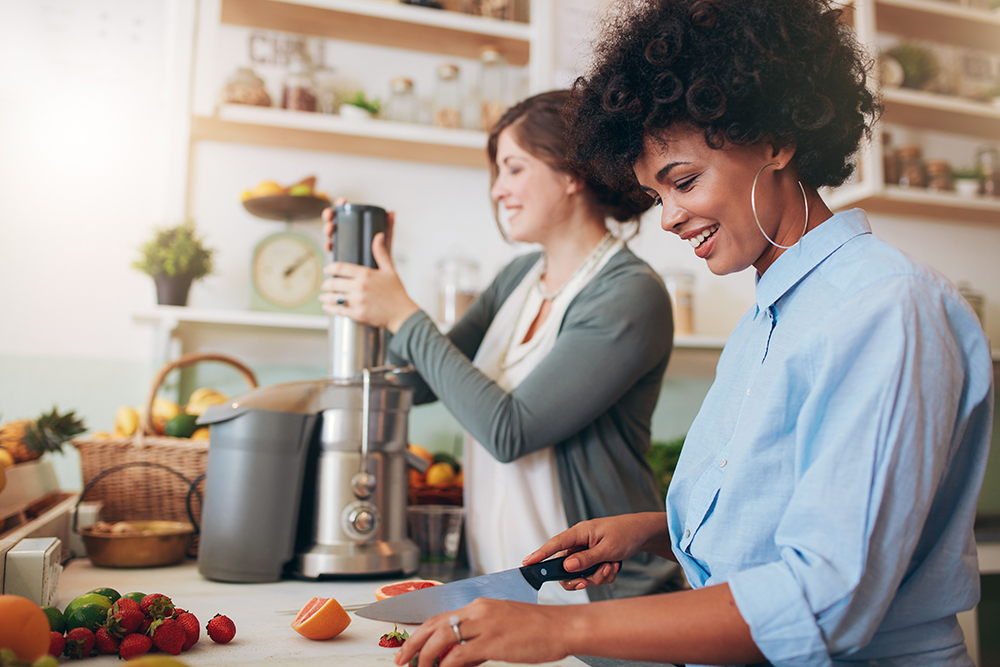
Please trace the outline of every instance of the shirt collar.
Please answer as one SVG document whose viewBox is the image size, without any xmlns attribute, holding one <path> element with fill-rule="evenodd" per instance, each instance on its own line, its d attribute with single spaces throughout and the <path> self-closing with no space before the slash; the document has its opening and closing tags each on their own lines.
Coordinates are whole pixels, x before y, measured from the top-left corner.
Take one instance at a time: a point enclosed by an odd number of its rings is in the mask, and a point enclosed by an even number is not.
<svg viewBox="0 0 1000 667">
<path fill-rule="evenodd" d="M 871 228 L 865 213 L 862 209 L 852 209 L 847 211 L 837 213 L 804 235 L 798 244 L 784 252 L 772 263 L 763 276 L 756 275 L 756 304 L 759 312 L 765 310 L 774 304 L 820 263 L 845 243 L 856 236 L 871 233 Z"/>
</svg>

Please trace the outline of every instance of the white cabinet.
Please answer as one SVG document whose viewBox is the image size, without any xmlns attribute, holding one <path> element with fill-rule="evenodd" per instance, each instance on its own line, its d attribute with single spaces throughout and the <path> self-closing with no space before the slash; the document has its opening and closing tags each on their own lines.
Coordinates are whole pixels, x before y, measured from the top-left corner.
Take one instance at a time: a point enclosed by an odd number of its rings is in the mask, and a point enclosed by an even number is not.
<svg viewBox="0 0 1000 667">
<path fill-rule="evenodd" d="M 993 53 L 1000 53 L 1000 14 L 936 0 L 857 0 L 848 5 L 859 39 L 876 55 L 876 34 L 881 33 L 908 39 L 926 40 Z M 878 133 L 862 155 L 859 179 L 823 195 L 833 210 L 841 210 L 857 206 L 871 213 L 1000 224 L 1000 197 L 964 197 L 952 192 L 937 192 L 920 188 L 902 188 L 885 182 L 883 170 L 883 153 L 880 137 Z M 1000 107 L 993 104 L 915 90 L 899 88 L 882 90 L 884 109 L 882 122 L 914 127 L 929 131 L 963 135 L 988 143 L 1000 143 Z"/>
</svg>

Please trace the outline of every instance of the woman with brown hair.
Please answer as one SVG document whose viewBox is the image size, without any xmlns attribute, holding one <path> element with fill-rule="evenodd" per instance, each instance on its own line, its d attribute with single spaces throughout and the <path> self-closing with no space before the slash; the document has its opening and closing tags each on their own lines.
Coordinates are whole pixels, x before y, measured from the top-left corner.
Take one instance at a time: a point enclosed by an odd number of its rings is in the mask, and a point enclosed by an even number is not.
<svg viewBox="0 0 1000 667">
<path fill-rule="evenodd" d="M 971 666 L 956 614 L 977 604 L 980 588 L 973 525 L 990 444 L 993 404 L 993 372 L 989 345 L 976 316 L 953 285 L 935 271 L 875 236 L 861 209 L 832 213 L 817 189 L 842 184 L 854 169 L 853 155 L 877 116 L 879 106 L 866 86 L 867 59 L 836 6 L 827 0 L 635 0 L 621 5 L 597 47 L 593 69 L 576 85 L 569 115 L 576 141 L 574 155 L 619 190 L 644 190 L 661 208 L 661 227 L 686 242 L 712 272 L 722 275 L 754 268 L 757 297 L 726 342 L 711 388 L 685 439 L 662 514 L 639 513 L 581 522 L 526 557 L 528 565 L 568 550 L 565 566 L 571 572 L 645 552 L 675 558 L 694 590 L 598 603 L 583 608 L 547 607 L 481 598 L 460 609 L 430 619 L 412 634 L 395 659 L 401 665 L 419 651 L 421 667 L 450 647 L 441 667 L 479 664 L 487 660 L 551 662 L 570 654 L 691 664 L 914 667 Z M 593 575 L 563 583 L 575 590 L 615 580 L 613 568 L 605 564 Z"/>
<path fill-rule="evenodd" d="M 322 298 L 326 311 L 391 331 L 390 359 L 415 366 L 415 403 L 440 399 L 467 431 L 464 456 L 466 533 L 471 569 L 477 574 L 514 568 L 537 545 L 580 521 L 623 513 L 662 512 L 662 497 L 644 456 L 650 445 L 650 423 L 672 346 L 672 323 L 669 298 L 659 277 L 608 229 L 607 220 L 634 221 L 651 204 L 612 192 L 569 167 L 567 160 L 566 128 L 561 113 L 569 92 L 555 91 L 531 97 L 508 110 L 490 133 L 488 148 L 492 172 L 491 199 L 505 212 L 510 240 L 541 245 L 541 250 L 517 258 L 508 265 L 445 336 L 409 297 L 397 276 L 381 235 L 372 244 L 378 270 L 338 262 L 327 266 Z M 571 592 L 550 583 L 541 590 L 542 601 L 566 603 L 637 595 L 675 588 L 678 571 L 675 564 L 650 553 L 627 559 L 614 586 Z"/>
</svg>

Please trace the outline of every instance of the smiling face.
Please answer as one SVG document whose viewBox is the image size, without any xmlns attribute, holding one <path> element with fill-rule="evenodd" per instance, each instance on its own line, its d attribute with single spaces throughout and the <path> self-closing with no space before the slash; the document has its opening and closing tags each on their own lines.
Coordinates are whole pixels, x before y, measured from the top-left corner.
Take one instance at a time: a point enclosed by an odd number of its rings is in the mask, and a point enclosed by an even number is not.
<svg viewBox="0 0 1000 667">
<path fill-rule="evenodd" d="M 761 172 L 757 189 L 757 211 L 765 230 L 778 244 L 789 245 L 799 239 L 803 225 L 801 193 L 794 214 L 791 205 L 786 206 L 789 177 L 797 193 L 797 181 L 787 168 L 794 153 L 793 149 L 780 149 L 776 155 L 770 143 L 742 146 L 726 145 L 719 150 L 707 146 L 702 130 L 688 126 L 669 127 L 662 135 L 645 137 L 643 153 L 633 167 L 640 186 L 662 206 L 661 227 L 691 244 L 696 255 L 705 260 L 713 273 L 723 275 L 743 270 L 752 265 L 761 273 L 782 253 L 764 238 L 754 219 L 750 201 L 750 192 L 756 175 L 766 164 L 777 164 Z"/>
<path fill-rule="evenodd" d="M 571 195 L 579 189 L 578 180 L 568 174 L 555 169 L 519 146 L 508 127 L 498 136 L 496 161 L 497 175 L 491 190 L 491 198 L 507 210 L 510 228 L 509 235 L 512 240 L 522 242 L 543 243 L 569 214 L 571 210 Z"/>
</svg>

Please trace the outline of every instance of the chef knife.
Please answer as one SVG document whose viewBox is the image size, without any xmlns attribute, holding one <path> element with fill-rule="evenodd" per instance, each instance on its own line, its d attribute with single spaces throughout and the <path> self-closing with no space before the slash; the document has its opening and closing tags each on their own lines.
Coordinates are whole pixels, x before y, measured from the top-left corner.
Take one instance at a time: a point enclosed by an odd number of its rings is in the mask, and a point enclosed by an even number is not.
<svg viewBox="0 0 1000 667">
<path fill-rule="evenodd" d="M 531 565 L 411 591 L 376 602 L 355 612 L 359 616 L 376 620 L 404 623 L 422 623 L 432 616 L 457 609 L 480 597 L 538 603 L 538 592 L 543 582 L 567 580 L 594 574 L 603 562 L 581 571 L 567 572 L 562 565 L 566 557 L 559 557 Z"/>
</svg>

